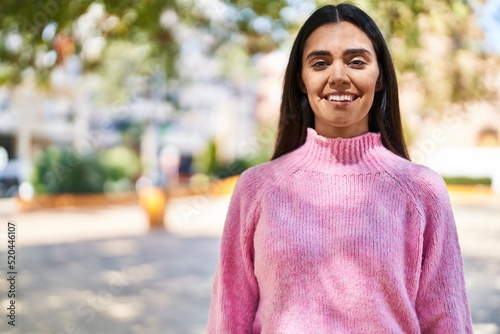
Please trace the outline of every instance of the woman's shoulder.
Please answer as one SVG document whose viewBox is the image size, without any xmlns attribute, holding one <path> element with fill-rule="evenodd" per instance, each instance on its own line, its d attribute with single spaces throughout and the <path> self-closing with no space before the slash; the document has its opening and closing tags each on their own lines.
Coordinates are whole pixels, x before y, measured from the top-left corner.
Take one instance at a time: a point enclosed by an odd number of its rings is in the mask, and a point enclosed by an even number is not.
<svg viewBox="0 0 500 334">
<path fill-rule="evenodd" d="M 272 181 L 275 181 L 281 178 L 286 172 L 288 166 L 285 164 L 282 158 L 278 158 L 249 168 L 240 175 L 239 182 L 244 184 L 247 186 L 255 185 L 262 186 Z"/>
<path fill-rule="evenodd" d="M 276 175 L 280 175 L 278 171 L 279 167 L 273 160 L 247 169 L 240 174 L 235 186 L 232 197 L 232 201 L 238 202 L 247 208 L 254 207 L 258 204 L 269 190 L 272 189 L 274 184 L 276 184 Z"/>
<path fill-rule="evenodd" d="M 400 158 L 398 161 L 388 172 L 400 185 L 407 189 L 407 190 L 417 200 L 426 202 L 431 201 L 440 201 L 448 199 L 448 195 L 446 185 L 442 176 L 430 168 L 426 166 Z"/>
</svg>

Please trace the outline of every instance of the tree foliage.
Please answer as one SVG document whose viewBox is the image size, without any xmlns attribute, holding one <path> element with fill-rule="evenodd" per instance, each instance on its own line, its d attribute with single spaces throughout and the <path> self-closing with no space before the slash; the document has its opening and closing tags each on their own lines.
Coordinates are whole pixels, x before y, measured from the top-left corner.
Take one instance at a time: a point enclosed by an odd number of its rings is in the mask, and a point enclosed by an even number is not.
<svg viewBox="0 0 500 334">
<path fill-rule="evenodd" d="M 204 1 L 186 0 L 108 0 L 104 1 L 82 0 L 49 0 L 21 6 L 18 0 L 1 0 L 0 9 L 0 83 L 19 83 L 27 72 L 34 72 L 42 82 L 47 80 L 50 72 L 72 55 L 77 55 L 82 61 L 84 71 L 110 69 L 118 52 L 143 55 L 129 66 L 130 72 L 147 73 L 154 66 L 161 67 L 168 78 L 177 76 L 177 61 L 187 29 L 194 29 L 210 36 L 210 52 L 220 56 L 219 49 L 228 54 L 251 55 L 274 50 L 287 41 L 313 7 L 305 5 L 313 3 L 305 0 L 208 0 Z M 482 81 L 488 67 L 482 65 L 487 57 L 482 51 L 480 42 L 482 37 L 469 4 L 466 0 L 397 0 L 391 1 L 359 0 L 358 4 L 372 16 L 386 35 L 400 78 L 410 73 L 412 78 L 417 78 L 420 88 L 426 96 L 424 110 L 445 109 L 448 103 L 462 102 L 485 96 L 488 92 Z M 330 4 L 325 0 L 316 0 L 317 5 Z"/>
<path fill-rule="evenodd" d="M 442 114 L 451 103 L 462 103 L 487 96 L 488 92 L 483 79 L 488 71 L 486 60 L 489 56 L 483 52 L 482 43 L 482 32 L 479 27 L 472 9 L 466 0 L 442 0 L 438 1 L 424 0 L 405 0 L 387 1 L 363 0 L 362 4 L 381 26 L 385 34 L 400 76 L 404 78 L 406 74 L 411 74 L 409 78 L 418 80 L 418 85 L 425 98 L 421 111 L 424 115 L 432 113 Z"/>
<path fill-rule="evenodd" d="M 86 70 L 94 70 L 103 63 L 102 50 L 113 41 L 124 40 L 138 44 L 147 44 L 149 48 L 149 56 L 161 64 L 168 76 L 175 76 L 176 70 L 175 63 L 181 41 L 177 35 L 179 26 L 185 25 L 209 32 L 215 39 L 214 48 L 233 39 L 235 35 L 244 35 L 248 53 L 269 51 L 277 47 L 280 42 L 270 35 L 271 29 L 285 31 L 290 24 L 280 17 L 280 10 L 288 5 L 285 0 L 272 1 L 251 1 L 235 0 L 227 1 L 161 0 L 110 0 L 102 1 L 80 0 L 76 1 L 62 0 L 39 1 L 34 4 L 22 6 L 15 0 L 3 0 L 0 6 L 0 84 L 6 82 L 19 83 L 22 79 L 22 72 L 26 69 L 33 69 L 39 78 L 46 79 L 51 70 L 73 53 L 81 57 Z M 254 23 L 261 22 L 260 27 Z M 94 52 L 86 50 L 93 48 Z"/>
</svg>

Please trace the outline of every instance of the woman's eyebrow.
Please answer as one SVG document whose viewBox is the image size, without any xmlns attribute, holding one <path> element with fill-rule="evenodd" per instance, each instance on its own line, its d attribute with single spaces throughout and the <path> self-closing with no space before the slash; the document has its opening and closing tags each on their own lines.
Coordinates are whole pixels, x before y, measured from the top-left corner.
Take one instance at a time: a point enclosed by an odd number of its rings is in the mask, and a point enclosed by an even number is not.
<svg viewBox="0 0 500 334">
<path fill-rule="evenodd" d="M 329 51 L 325 50 L 316 50 L 311 52 L 306 56 L 306 60 L 310 58 L 310 57 L 319 56 L 330 56 L 332 55 Z"/>
<path fill-rule="evenodd" d="M 372 56 L 371 52 L 369 50 L 362 48 L 354 48 L 352 49 L 346 49 L 348 50 L 344 51 L 343 56 L 347 56 L 355 54 L 367 54 L 371 56 Z"/>
<path fill-rule="evenodd" d="M 369 50 L 362 48 L 351 48 L 353 49 L 348 49 L 343 52 L 343 56 L 346 56 L 360 54 L 367 54 L 371 56 L 372 56 L 371 52 Z M 312 57 L 317 56 L 332 56 L 331 52 L 330 52 L 326 50 L 315 50 L 311 52 L 306 56 L 306 60 Z"/>
</svg>

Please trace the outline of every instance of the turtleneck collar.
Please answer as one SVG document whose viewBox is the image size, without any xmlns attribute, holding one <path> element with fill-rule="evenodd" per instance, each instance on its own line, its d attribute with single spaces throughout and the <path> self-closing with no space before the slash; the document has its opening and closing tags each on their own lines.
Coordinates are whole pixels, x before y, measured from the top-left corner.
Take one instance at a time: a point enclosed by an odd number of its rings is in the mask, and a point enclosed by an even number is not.
<svg viewBox="0 0 500 334">
<path fill-rule="evenodd" d="M 383 146 L 380 134 L 370 132 L 351 138 L 329 138 L 321 136 L 313 128 L 308 128 L 306 142 L 294 152 L 294 165 L 300 168 L 319 170 L 327 170 L 333 167 L 352 171 L 353 168 L 358 171 L 363 170 L 372 172 L 376 170 L 379 171 L 384 169 L 381 165 L 384 159 L 382 155 L 387 156 L 388 150 Z"/>
</svg>

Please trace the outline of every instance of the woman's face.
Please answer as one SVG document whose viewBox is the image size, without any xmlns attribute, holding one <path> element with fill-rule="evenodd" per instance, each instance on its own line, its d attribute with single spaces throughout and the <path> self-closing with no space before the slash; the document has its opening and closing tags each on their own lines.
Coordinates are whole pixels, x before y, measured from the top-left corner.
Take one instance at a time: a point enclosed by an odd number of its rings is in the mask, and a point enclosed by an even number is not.
<svg viewBox="0 0 500 334">
<path fill-rule="evenodd" d="M 368 132 L 368 114 L 373 102 L 375 93 L 379 88 L 376 83 L 379 76 L 379 69 L 375 52 L 372 43 L 366 34 L 356 26 L 348 22 L 340 22 L 321 26 L 312 33 L 307 39 L 302 57 L 302 69 L 299 80 L 303 92 L 307 94 L 308 100 L 314 114 L 316 133 L 326 137 L 354 137 Z"/>
</svg>

